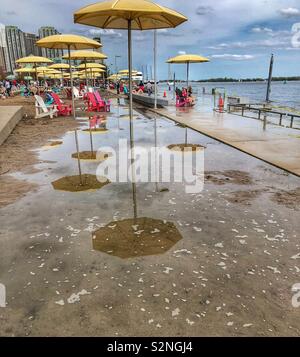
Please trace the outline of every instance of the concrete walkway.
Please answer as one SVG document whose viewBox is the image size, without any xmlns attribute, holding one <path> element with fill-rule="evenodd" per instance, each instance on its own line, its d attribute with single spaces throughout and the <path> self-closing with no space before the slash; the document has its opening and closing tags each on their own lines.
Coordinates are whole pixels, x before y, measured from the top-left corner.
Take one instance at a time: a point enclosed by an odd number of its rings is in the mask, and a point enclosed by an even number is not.
<svg viewBox="0 0 300 357">
<path fill-rule="evenodd" d="M 226 113 L 222 114 L 213 111 L 211 105 L 211 97 L 202 97 L 195 108 L 177 108 L 173 105 L 162 109 L 148 109 L 165 117 L 212 138 L 224 143 L 295 175 L 300 176 L 300 134 L 299 130 L 285 128 L 273 125 L 267 125 L 266 131 L 263 128 L 263 122 L 256 120 Z"/>
<path fill-rule="evenodd" d="M 23 107 L 19 106 L 0 106 L 0 146 L 5 141 L 10 134 L 21 119 L 22 119 L 23 115 Z"/>
</svg>

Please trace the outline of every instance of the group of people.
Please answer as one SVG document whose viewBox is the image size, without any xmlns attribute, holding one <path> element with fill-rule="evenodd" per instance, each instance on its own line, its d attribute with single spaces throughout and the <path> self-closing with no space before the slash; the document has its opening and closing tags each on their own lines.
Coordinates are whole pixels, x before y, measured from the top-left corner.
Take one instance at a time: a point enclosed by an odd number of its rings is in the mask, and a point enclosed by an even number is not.
<svg viewBox="0 0 300 357">
<path fill-rule="evenodd" d="M 5 99 L 6 98 L 11 96 L 12 92 L 13 91 L 17 90 L 17 85 L 16 81 L 12 81 L 12 82 L 6 79 L 7 80 L 1 81 L 0 82 L 0 97 Z"/>
<path fill-rule="evenodd" d="M 184 102 L 186 102 L 188 105 L 193 106 L 195 105 L 195 98 L 193 95 L 192 87 L 190 85 L 188 88 L 184 88 L 184 87 L 181 89 L 177 87 L 176 90 L 176 95 L 178 99 L 179 97 L 179 101 Z"/>
</svg>

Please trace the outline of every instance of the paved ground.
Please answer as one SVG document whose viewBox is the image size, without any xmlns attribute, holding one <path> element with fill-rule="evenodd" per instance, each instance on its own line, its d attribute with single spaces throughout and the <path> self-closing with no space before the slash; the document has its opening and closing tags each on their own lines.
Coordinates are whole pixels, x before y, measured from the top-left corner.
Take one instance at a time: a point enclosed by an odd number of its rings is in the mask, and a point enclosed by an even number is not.
<svg viewBox="0 0 300 357">
<path fill-rule="evenodd" d="M 300 130 L 284 128 L 270 124 L 264 131 L 262 121 L 226 113 L 222 114 L 212 111 L 212 96 L 199 97 L 198 105 L 194 108 L 187 108 L 179 109 L 174 106 L 165 107 L 164 109 L 157 109 L 158 113 L 186 126 L 211 137 L 280 168 L 296 175 L 300 176 Z"/>
<path fill-rule="evenodd" d="M 19 173 L 15 176 L 38 185 L 38 189 L 12 204 L 0 209 L 0 284 L 6 285 L 7 307 L 0 309 L 0 335 L 11 336 L 257 336 L 300 336 L 300 309 L 292 306 L 293 284 L 300 283 L 299 204 L 300 179 L 197 132 L 188 130 L 188 142 L 205 146 L 205 186 L 202 193 L 187 194 L 183 183 L 137 184 L 137 217 L 172 222 L 179 234 L 173 244 L 160 254 L 119 258 L 112 249 L 104 249 L 99 241 L 95 249 L 93 234 L 107 226 L 114 234 L 118 223 L 133 216 L 131 183 L 107 184 L 102 190 L 78 193 L 55 191 L 50 183 L 64 176 L 77 174 L 77 162 L 70 157 L 75 150 L 73 131 L 62 137 L 62 146 L 38 150 L 42 164 L 37 165 L 38 172 L 30 174 Z M 113 102 L 113 112 L 108 118 L 106 133 L 94 135 L 94 148 L 110 147 L 117 148 L 118 140 L 129 137 L 128 109 Z M 143 116 L 135 112 L 134 129 L 136 146 L 152 147 L 154 143 L 154 128 L 153 113 L 145 112 Z M 160 147 L 184 142 L 185 129 L 171 121 L 157 117 L 157 140 Z M 84 173 L 95 174 L 98 164 L 88 161 L 81 164 Z M 89 150 L 89 135 L 79 132 L 80 150 Z M 138 244 L 143 228 L 135 227 L 134 244 Z M 153 231 L 156 240 L 160 239 L 161 223 Z M 123 256 L 128 256 L 128 246 L 122 249 L 122 240 L 119 247 Z M 81 123 L 83 129 L 88 125 Z"/>
</svg>

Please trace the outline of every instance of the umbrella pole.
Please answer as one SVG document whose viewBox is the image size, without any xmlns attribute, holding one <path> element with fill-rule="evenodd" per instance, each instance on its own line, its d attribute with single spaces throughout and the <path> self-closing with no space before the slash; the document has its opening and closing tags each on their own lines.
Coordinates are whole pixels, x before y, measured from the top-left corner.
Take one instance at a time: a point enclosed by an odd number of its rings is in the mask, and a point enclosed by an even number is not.
<svg viewBox="0 0 300 357">
<path fill-rule="evenodd" d="M 86 89 L 88 89 L 88 82 L 87 71 L 87 67 L 86 58 L 85 61 L 85 70 L 86 84 Z"/>
<path fill-rule="evenodd" d="M 89 118 L 89 128 L 90 136 L 91 152 L 91 159 L 93 159 L 93 150 L 94 152 L 93 145 L 92 133 L 91 126 L 91 122 Z"/>
<path fill-rule="evenodd" d="M 188 130 L 186 126 L 185 128 L 185 144 L 187 147 L 188 137 Z"/>
<path fill-rule="evenodd" d="M 129 76 L 129 112 L 130 122 L 132 125 L 133 113 L 133 109 L 132 90 L 132 20 L 128 20 L 128 56 Z"/>
<path fill-rule="evenodd" d="M 188 90 L 189 82 L 189 62 L 187 62 L 187 88 Z"/>
<path fill-rule="evenodd" d="M 154 109 L 157 109 L 157 30 L 154 30 L 154 83 Z"/>
<path fill-rule="evenodd" d="M 72 104 L 73 118 L 76 119 L 75 104 L 74 94 L 73 87 L 73 80 L 71 62 L 71 55 L 70 46 L 69 44 L 68 49 L 69 64 L 70 74 L 71 89 L 72 99 Z M 83 184 L 82 177 L 81 169 L 80 156 L 79 149 L 78 136 L 77 129 L 75 129 L 75 137 L 77 153 L 78 165 L 79 175 L 80 179 L 80 183 L 81 185 Z"/>
<path fill-rule="evenodd" d="M 40 94 L 39 84 L 38 81 L 37 69 L 36 65 L 37 65 L 35 62 L 34 66 L 35 64 L 35 72 L 37 85 L 38 89 L 37 87 L 38 91 L 39 96 Z"/>
<path fill-rule="evenodd" d="M 128 56 L 129 78 L 129 106 L 130 128 L 130 136 L 131 158 L 132 180 L 133 200 L 134 216 L 134 220 L 136 223 L 137 217 L 137 211 L 136 188 L 135 166 L 134 153 L 134 143 L 133 120 L 133 112 L 132 89 L 132 20 L 128 20 Z"/>
</svg>

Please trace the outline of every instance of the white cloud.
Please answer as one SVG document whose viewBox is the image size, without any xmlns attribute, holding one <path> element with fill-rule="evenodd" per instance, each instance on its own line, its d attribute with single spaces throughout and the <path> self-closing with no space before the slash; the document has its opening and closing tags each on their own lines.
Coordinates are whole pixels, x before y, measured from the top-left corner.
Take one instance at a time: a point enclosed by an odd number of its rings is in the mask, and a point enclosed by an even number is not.
<svg viewBox="0 0 300 357">
<path fill-rule="evenodd" d="M 211 58 L 217 59 L 221 59 L 233 61 L 243 61 L 252 60 L 256 57 L 253 55 L 247 55 L 229 54 L 220 54 L 216 55 L 212 55 Z"/>
<path fill-rule="evenodd" d="M 178 54 L 181 55 L 185 55 L 186 53 L 186 51 L 178 51 Z"/>
<path fill-rule="evenodd" d="M 124 36 L 119 32 L 114 31 L 116 30 L 110 29 L 93 29 L 89 30 L 89 33 L 94 36 L 95 35 L 111 37 L 120 37 Z"/>
<path fill-rule="evenodd" d="M 281 15 L 286 16 L 284 17 L 289 17 L 300 16 L 300 10 L 296 8 L 288 7 L 290 8 L 285 8 L 280 10 Z"/>
<path fill-rule="evenodd" d="M 255 27 L 251 29 L 251 32 L 256 33 L 272 33 L 273 31 L 272 29 L 265 27 L 261 28 L 263 27 Z"/>
</svg>

